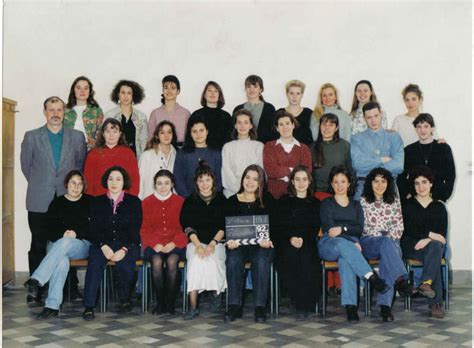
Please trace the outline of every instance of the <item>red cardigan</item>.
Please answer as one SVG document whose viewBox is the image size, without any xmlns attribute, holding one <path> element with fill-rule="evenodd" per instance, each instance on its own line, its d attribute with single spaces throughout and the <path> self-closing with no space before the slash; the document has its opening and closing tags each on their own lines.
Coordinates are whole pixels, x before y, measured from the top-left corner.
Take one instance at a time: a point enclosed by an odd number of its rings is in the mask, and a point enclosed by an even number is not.
<svg viewBox="0 0 474 348">
<path fill-rule="evenodd" d="M 179 219 L 184 198 L 172 193 L 171 197 L 164 201 L 158 200 L 153 193 L 142 201 L 143 220 L 140 234 L 143 249 L 150 247 L 152 248 L 158 244 L 165 245 L 173 241 L 177 248 L 184 248 L 187 244 L 187 238 L 182 229 Z"/>
<path fill-rule="evenodd" d="M 132 185 L 127 192 L 138 197 L 140 182 L 137 160 L 133 152 L 130 148 L 123 146 L 116 146 L 112 148 L 105 147 L 103 148 L 93 148 L 88 154 L 85 163 L 84 172 L 87 182 L 87 193 L 93 196 L 96 196 L 107 193 L 107 189 L 102 187 L 101 183 L 101 179 L 106 170 L 113 166 L 120 166 L 124 168 L 130 177 Z"/>
<path fill-rule="evenodd" d="M 268 191 L 277 199 L 285 193 L 287 192 L 288 183 L 280 179 L 286 176 L 289 180 L 291 174 L 290 167 L 293 168 L 300 164 L 306 166 L 311 172 L 312 168 L 312 162 L 311 153 L 308 147 L 302 143 L 299 145 L 294 145 L 290 153 L 286 153 L 282 145 L 280 144 L 276 145 L 276 141 L 270 141 L 265 144 L 263 151 L 263 164 L 268 177 Z"/>
</svg>

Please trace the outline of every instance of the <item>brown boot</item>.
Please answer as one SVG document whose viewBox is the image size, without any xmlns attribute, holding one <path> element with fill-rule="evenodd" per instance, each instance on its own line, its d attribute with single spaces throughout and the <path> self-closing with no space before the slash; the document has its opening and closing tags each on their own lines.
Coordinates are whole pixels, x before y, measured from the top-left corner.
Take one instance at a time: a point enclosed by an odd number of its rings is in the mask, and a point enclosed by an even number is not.
<svg viewBox="0 0 474 348">
<path fill-rule="evenodd" d="M 439 303 L 435 304 L 430 307 L 430 315 L 431 317 L 440 319 L 444 318 L 444 312 L 443 305 Z"/>
</svg>

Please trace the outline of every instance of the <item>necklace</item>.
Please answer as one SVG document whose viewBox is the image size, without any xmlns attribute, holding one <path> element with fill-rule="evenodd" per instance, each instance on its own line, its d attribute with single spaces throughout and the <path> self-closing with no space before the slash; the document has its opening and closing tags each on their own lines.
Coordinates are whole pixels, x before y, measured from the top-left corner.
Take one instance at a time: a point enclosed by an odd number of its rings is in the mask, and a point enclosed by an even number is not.
<svg viewBox="0 0 474 348">
<path fill-rule="evenodd" d="M 428 165 L 428 161 L 431 153 L 434 141 L 432 141 L 430 145 L 429 150 L 427 155 L 426 157 L 420 142 L 418 142 L 419 148 L 421 153 L 424 160 L 424 164 L 427 166 Z"/>
<path fill-rule="evenodd" d="M 196 148 L 196 151 L 198 159 L 198 163 L 202 161 L 201 160 L 205 159 L 206 158 L 202 158 L 206 156 L 208 148 L 206 147 L 204 148 Z M 203 151 L 198 151 L 199 149 L 203 149 Z"/>
</svg>

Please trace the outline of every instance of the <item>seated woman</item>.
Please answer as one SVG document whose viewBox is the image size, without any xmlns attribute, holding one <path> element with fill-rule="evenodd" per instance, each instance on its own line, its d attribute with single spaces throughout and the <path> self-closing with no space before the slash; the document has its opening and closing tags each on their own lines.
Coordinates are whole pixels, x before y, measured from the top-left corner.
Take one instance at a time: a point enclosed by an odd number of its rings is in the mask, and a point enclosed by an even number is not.
<svg viewBox="0 0 474 348">
<path fill-rule="evenodd" d="M 430 316 L 437 318 L 444 318 L 444 312 L 442 302 L 442 297 L 443 289 L 441 268 L 440 265 L 445 249 L 447 229 L 447 212 L 443 203 L 438 201 L 434 201 L 431 196 L 434 180 L 434 175 L 430 168 L 421 165 L 413 170 L 411 178 L 411 192 L 412 196 L 403 207 L 404 231 L 401 241 L 402 250 L 404 258 L 411 258 L 423 261 L 423 270 L 421 278 L 421 284 L 418 289 L 419 293 L 429 298 L 428 303 L 430 310 Z"/>
<path fill-rule="evenodd" d="M 135 264 L 140 254 L 140 229 L 142 221 L 142 213 L 141 202 L 137 197 L 123 192 L 130 187 L 131 183 L 129 175 L 122 167 L 115 166 L 108 169 L 102 176 L 102 186 L 107 189 L 107 193 L 94 198 L 91 204 L 90 226 L 92 242 L 89 252 L 89 259 L 85 281 L 83 319 L 89 321 L 95 318 L 94 311 L 97 293 L 104 273 L 104 269 L 108 261 L 114 261 L 117 274 L 117 292 L 122 312 L 128 312 L 132 310 L 130 294 L 134 278 Z"/>
<path fill-rule="evenodd" d="M 198 293 L 205 291 L 214 291 L 210 306 L 211 311 L 218 311 L 221 299 L 219 294 L 227 288 L 225 272 L 225 248 L 220 242 L 224 237 L 224 217 L 223 208 L 225 204 L 225 198 L 222 193 L 217 191 L 216 182 L 216 177 L 211 168 L 202 162 L 197 169 L 194 178 L 195 192 L 185 199 L 180 217 L 180 222 L 190 242 L 187 247 L 186 253 L 187 263 L 187 287 L 190 299 L 190 308 L 184 316 L 184 320 L 191 320 L 199 315 L 198 300 Z"/>
<path fill-rule="evenodd" d="M 359 202 L 352 199 L 353 191 L 353 178 L 349 170 L 343 164 L 332 168 L 329 177 L 329 182 L 331 186 L 331 192 L 335 195 L 322 201 L 320 215 L 322 224 L 323 236 L 318 243 L 319 254 L 323 260 L 332 261 L 337 261 L 341 279 L 341 304 L 346 307 L 347 318 L 350 323 L 358 323 L 359 319 L 357 311 L 357 286 L 356 277 L 370 281 L 372 287 L 380 293 L 388 292 L 389 288 L 382 279 L 380 279 L 367 262 L 362 254 L 359 239 L 362 233 L 364 225 L 364 215 Z"/>
<path fill-rule="evenodd" d="M 176 192 L 183 197 L 187 197 L 195 191 L 195 179 L 194 181 L 195 172 L 201 161 L 205 161 L 215 174 L 215 183 L 217 191 L 222 191 L 221 179 L 222 159 L 221 151 L 209 148 L 207 143 L 207 139 L 209 132 L 206 122 L 200 117 L 194 117 L 188 121 L 184 147 L 178 151 L 175 163 L 174 173 L 176 181 Z"/>
<path fill-rule="evenodd" d="M 385 294 L 379 294 L 377 303 L 381 308 L 380 314 L 385 322 L 393 321 L 394 317 L 391 310 L 394 288 L 402 295 L 409 296 L 415 292 L 407 280 L 407 271 L 402 260 L 399 242 L 403 232 L 403 220 L 400 201 L 395 192 L 394 179 L 389 171 L 381 167 L 371 170 L 366 179 L 364 189 L 360 203 L 364 212 L 364 228 L 360 242 L 364 256 L 369 259 L 380 259 L 379 268 L 380 276 L 390 288 Z"/>
<path fill-rule="evenodd" d="M 85 194 L 86 184 L 84 175 L 80 171 L 74 170 L 66 175 L 64 182 L 67 192 L 64 196 L 57 197 L 51 203 L 47 212 L 49 233 L 48 240 L 53 242 L 45 258 L 24 285 L 27 289 L 30 296 L 34 298 L 38 296 L 39 287 L 43 286 L 49 281 L 48 295 L 43 310 L 37 315 L 37 319 L 46 319 L 53 316 L 57 316 L 63 299 L 63 290 L 69 270 L 69 260 L 83 259 L 88 257 L 90 244 L 89 223 L 89 212 L 91 197 Z"/>
<path fill-rule="evenodd" d="M 110 118 L 105 120 L 102 125 L 101 130 L 96 143 L 96 147 L 89 152 L 86 158 L 84 169 L 84 174 L 88 183 L 87 193 L 93 196 L 104 195 L 107 191 L 107 186 L 103 187 L 101 179 L 105 171 L 113 166 L 120 166 L 126 170 L 131 180 L 129 187 L 126 190 L 133 195 L 138 195 L 139 191 L 139 172 L 136 157 L 127 145 L 122 125 L 119 121 Z"/>
<path fill-rule="evenodd" d="M 311 153 L 308 147 L 294 138 L 293 133 L 298 124 L 294 116 L 285 110 L 279 110 L 276 115 L 274 125 L 281 137 L 277 140 L 268 141 L 264 146 L 263 155 L 263 161 L 265 170 L 268 176 L 268 190 L 276 199 L 286 192 L 290 174 L 293 168 L 300 164 L 304 165 L 311 169 Z"/>
<path fill-rule="evenodd" d="M 264 145 L 260 142 L 256 140 L 256 132 L 253 123 L 253 117 L 249 110 L 241 109 L 235 113 L 233 118 L 234 124 L 234 130 L 232 134 L 233 141 L 225 144 L 222 150 L 222 177 L 223 193 L 227 198 L 237 193 L 240 187 L 241 175 L 246 167 L 253 164 L 263 165 L 263 149 Z"/>
<path fill-rule="evenodd" d="M 148 143 L 145 151 L 142 155 L 139 160 L 140 188 L 139 197 L 142 200 L 155 192 L 155 186 L 154 175 L 160 170 L 167 170 L 172 173 L 174 169 L 174 165 L 176 157 L 176 143 L 177 139 L 176 134 L 176 130 L 174 124 L 166 120 L 160 122 L 157 126 L 151 138 Z"/>
<path fill-rule="evenodd" d="M 227 240 L 227 247 L 226 271 L 228 284 L 228 297 L 229 309 L 224 318 L 225 322 L 232 322 L 242 316 L 242 298 L 245 270 L 245 262 L 250 260 L 253 289 L 253 298 L 255 311 L 254 315 L 255 321 L 261 323 L 266 322 L 266 307 L 269 288 L 270 270 L 274 252 L 270 234 L 268 239 L 262 239 L 258 241 L 258 245 L 241 245 L 237 240 Z M 274 199 L 266 190 L 266 178 L 264 170 L 259 165 L 250 165 L 244 170 L 239 191 L 228 199 L 226 212 L 226 216 L 237 216 L 270 215 L 274 206 Z"/>
<path fill-rule="evenodd" d="M 105 117 L 108 118 L 114 118 L 120 122 L 124 130 L 125 139 L 128 145 L 138 159 L 145 149 L 148 137 L 147 130 L 147 119 L 145 114 L 136 108 L 136 105 L 142 102 L 145 97 L 144 89 L 141 85 L 134 81 L 126 80 L 120 80 L 115 86 L 110 96 L 111 100 L 118 105 L 116 107 L 106 112 Z"/>
<path fill-rule="evenodd" d="M 317 248 L 315 248 L 320 227 L 320 201 L 313 197 L 312 190 L 312 177 L 307 167 L 298 164 L 293 170 L 290 176 L 290 182 L 288 186 L 288 194 L 281 197 L 278 203 L 281 214 L 282 222 L 280 239 L 281 249 L 282 283 L 288 284 L 291 299 L 295 303 L 297 320 L 305 320 L 310 310 L 315 308 L 316 303 L 320 296 L 321 282 L 321 266 Z"/>
<path fill-rule="evenodd" d="M 178 262 L 185 257 L 185 251 L 187 240 L 179 222 L 179 218 L 184 199 L 172 192 L 174 184 L 174 176 L 169 170 L 163 169 L 154 174 L 155 192 L 142 201 L 143 221 L 140 234 L 144 253 L 144 258 L 151 263 L 153 285 L 156 293 L 157 303 L 152 314 L 175 313 L 175 304 L 176 296 L 179 286 Z M 164 276 L 166 272 L 166 281 Z M 165 270 L 162 268 L 166 265 Z"/>
</svg>

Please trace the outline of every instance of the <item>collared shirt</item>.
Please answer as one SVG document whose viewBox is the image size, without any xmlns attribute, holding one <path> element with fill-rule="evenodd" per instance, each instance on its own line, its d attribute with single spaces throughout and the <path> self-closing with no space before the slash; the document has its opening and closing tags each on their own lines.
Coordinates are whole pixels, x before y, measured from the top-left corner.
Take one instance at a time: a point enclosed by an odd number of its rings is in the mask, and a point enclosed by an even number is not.
<svg viewBox="0 0 474 348">
<path fill-rule="evenodd" d="M 55 167 L 57 170 L 59 168 L 61 155 L 63 139 L 63 128 L 61 128 L 59 132 L 55 133 L 53 133 L 48 127 L 48 135 L 52 151 L 53 159 Z"/>
<path fill-rule="evenodd" d="M 277 139 L 276 141 L 276 145 L 280 144 L 283 148 L 286 153 L 290 153 L 293 148 L 295 145 L 300 146 L 300 142 L 293 137 L 293 139 L 291 143 L 285 143 L 281 141 L 281 138 Z"/>
<path fill-rule="evenodd" d="M 388 132 L 381 128 L 376 131 L 369 129 L 351 136 L 351 153 L 352 165 L 356 172 L 358 177 L 366 177 L 372 169 L 379 167 L 389 170 L 394 177 L 403 172 L 404 160 L 404 153 L 403 142 L 400 136 L 395 132 Z M 384 163 L 382 160 L 383 157 L 391 157 L 390 161 Z"/>
</svg>

